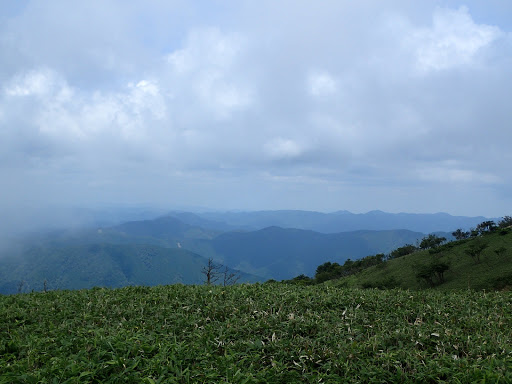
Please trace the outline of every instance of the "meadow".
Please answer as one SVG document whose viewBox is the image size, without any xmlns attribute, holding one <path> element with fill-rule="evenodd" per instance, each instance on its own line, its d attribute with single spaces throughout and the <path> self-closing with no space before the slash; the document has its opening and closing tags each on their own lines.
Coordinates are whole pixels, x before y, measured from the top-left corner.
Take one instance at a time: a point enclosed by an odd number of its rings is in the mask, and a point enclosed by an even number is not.
<svg viewBox="0 0 512 384">
<path fill-rule="evenodd" d="M 99 288 L 75 291 L 57 291 L 0 296 L 0 383 L 290 383 L 299 382 L 334 383 L 343 382 L 360 383 L 455 382 L 512 383 L 512 292 L 412 290 L 347 289 L 330 284 L 296 286 L 279 283 L 264 283 L 224 287 L 174 285 L 153 287 Z"/>
</svg>

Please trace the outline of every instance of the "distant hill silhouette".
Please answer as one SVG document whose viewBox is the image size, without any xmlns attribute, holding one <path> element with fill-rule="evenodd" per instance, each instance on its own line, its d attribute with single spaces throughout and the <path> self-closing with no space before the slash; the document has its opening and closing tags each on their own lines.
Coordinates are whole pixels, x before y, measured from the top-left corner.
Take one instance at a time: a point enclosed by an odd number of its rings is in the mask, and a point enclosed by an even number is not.
<svg viewBox="0 0 512 384">
<path fill-rule="evenodd" d="M 323 233 L 335 233 L 360 230 L 382 230 L 405 229 L 422 233 L 441 232 L 450 232 L 458 228 L 467 230 L 487 219 L 483 217 L 476 217 L 454 216 L 444 213 L 424 214 L 399 213 L 395 214 L 378 211 L 373 211 L 362 214 L 356 214 L 345 211 L 340 211 L 332 213 L 323 213 L 310 211 L 292 210 L 280 210 L 278 211 L 234 212 L 210 212 L 193 214 L 195 218 L 199 217 L 210 222 L 218 223 L 247 230 L 256 230 L 271 226 L 278 226 L 284 228 L 291 228 L 312 230 Z M 182 220 L 189 223 L 187 216 L 180 216 Z M 170 215 L 176 215 L 172 211 Z"/>
</svg>

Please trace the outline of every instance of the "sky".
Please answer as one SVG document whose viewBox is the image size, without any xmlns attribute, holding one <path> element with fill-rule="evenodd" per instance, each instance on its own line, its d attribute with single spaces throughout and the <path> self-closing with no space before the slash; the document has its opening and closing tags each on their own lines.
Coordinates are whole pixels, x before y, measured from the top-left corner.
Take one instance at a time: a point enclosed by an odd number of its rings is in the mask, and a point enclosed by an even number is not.
<svg viewBox="0 0 512 384">
<path fill-rule="evenodd" d="M 43 208 L 126 206 L 236 210 L 290 209 L 363 212 L 377 209 L 389 212 L 448 213 L 456 215 L 497 217 L 512 214 L 512 107 L 512 3 L 508 0 L 464 1 L 401 0 L 271 1 L 90 0 L 86 1 L 48 0 L 0 1 L 0 211 L 4 221 L 29 220 Z"/>
</svg>

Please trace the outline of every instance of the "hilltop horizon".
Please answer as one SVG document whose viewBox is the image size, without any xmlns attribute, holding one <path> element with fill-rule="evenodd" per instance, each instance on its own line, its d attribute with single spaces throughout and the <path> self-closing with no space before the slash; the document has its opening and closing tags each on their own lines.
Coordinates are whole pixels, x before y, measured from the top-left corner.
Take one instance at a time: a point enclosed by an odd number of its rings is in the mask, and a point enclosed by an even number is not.
<svg viewBox="0 0 512 384">
<path fill-rule="evenodd" d="M 0 62 L 0 177 L 2 184 L 0 203 L 0 233 L 13 228 L 88 221 L 90 212 L 66 211 L 73 207 L 101 208 L 131 206 L 162 210 L 196 207 L 225 211 L 300 210 L 331 212 L 342 210 L 363 214 L 375 210 L 394 213 L 446 213 L 459 216 L 496 217 L 512 205 L 512 155 L 510 150 L 512 111 L 510 105 L 512 41 L 511 5 L 506 2 L 466 0 L 420 2 L 332 1 L 316 4 L 305 2 L 241 2 L 230 0 L 221 3 L 136 1 L 129 7 L 122 1 L 70 4 L 57 0 L 0 3 L 0 47 L 6 59 Z"/>
<path fill-rule="evenodd" d="M 213 213 L 224 214 L 262 213 L 267 212 L 295 212 L 316 213 L 326 215 L 341 215 L 345 214 L 356 215 L 388 214 L 395 215 L 446 215 L 450 217 L 457 217 L 495 219 L 503 216 L 495 215 L 482 215 L 456 214 L 448 212 L 424 212 L 388 211 L 380 209 L 372 209 L 365 211 L 360 211 L 349 209 L 320 210 L 301 208 L 294 209 L 292 208 L 272 209 L 266 207 L 250 209 L 211 208 L 202 206 L 195 206 L 163 207 L 158 205 L 142 204 L 113 204 L 89 205 L 83 206 L 72 204 L 66 207 L 62 205 L 50 205 L 31 208 L 24 213 L 23 207 L 16 207 L 0 210 L 1 216 L 11 218 L 8 222 L 0 222 L 0 229 L 5 237 L 33 231 L 72 228 L 79 228 L 100 225 L 112 225 L 128 221 L 147 219 L 151 219 L 175 213 L 211 214 Z"/>
</svg>

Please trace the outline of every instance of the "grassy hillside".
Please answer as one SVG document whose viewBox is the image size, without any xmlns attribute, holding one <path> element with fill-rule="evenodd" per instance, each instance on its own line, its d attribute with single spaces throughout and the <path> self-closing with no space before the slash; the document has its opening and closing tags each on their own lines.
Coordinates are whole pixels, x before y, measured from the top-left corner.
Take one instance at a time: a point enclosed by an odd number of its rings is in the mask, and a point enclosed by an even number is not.
<svg viewBox="0 0 512 384">
<path fill-rule="evenodd" d="M 258 231 L 248 232 L 231 232 L 222 234 L 210 240 L 185 243 L 188 248 L 204 256 L 214 258 L 231 267 L 271 279 L 281 280 L 288 279 L 301 274 L 313 274 L 317 265 L 327 261 L 343 262 L 349 258 L 355 259 L 371 254 L 390 251 L 407 243 L 413 243 L 424 236 L 420 233 L 403 230 L 385 231 L 360 231 L 331 234 L 324 234 L 316 232 L 296 229 L 285 229 L 277 227 L 270 227 Z"/>
<path fill-rule="evenodd" d="M 437 289 L 503 289 L 512 286 L 512 229 L 488 234 L 472 239 L 449 243 L 440 248 L 440 252 L 432 254 L 428 251 L 421 251 L 386 262 L 380 265 L 374 266 L 355 275 L 340 279 L 336 284 L 364 287 L 397 287 L 417 289 L 424 288 L 428 286 L 425 280 L 416 278 L 418 271 L 436 261 L 440 261 L 449 264 L 449 269 L 444 273 L 445 283 L 440 283 L 437 279 L 433 279 Z M 480 256 L 480 261 L 476 260 L 466 253 L 479 244 L 486 246 Z"/>
<path fill-rule="evenodd" d="M 22 256 L 17 257 L 0 259 L 0 293 L 16 293 L 20 289 L 19 282 L 25 282 L 21 288 L 24 293 L 33 290 L 39 291 L 43 290 L 45 280 L 48 289 L 73 289 L 90 288 L 95 286 L 114 287 L 120 287 L 130 285 L 156 285 L 176 283 L 193 284 L 200 284 L 205 280 L 201 272 L 208 260 L 189 251 L 173 248 L 165 248 L 149 245 L 86 244 L 71 247 L 45 248 L 33 248 Z M 241 281 L 257 281 L 256 277 L 241 273 Z"/>
<path fill-rule="evenodd" d="M 457 292 L 341 289 L 324 285 L 304 287 L 275 283 L 221 287 L 192 286 L 128 287 L 114 290 L 100 289 L 0 296 L 0 383 L 68 382 L 73 383 L 270 383 L 323 382 L 327 383 L 440 382 L 512 382 L 512 315 L 510 308 L 511 292 L 488 293 L 473 291 Z"/>
</svg>

